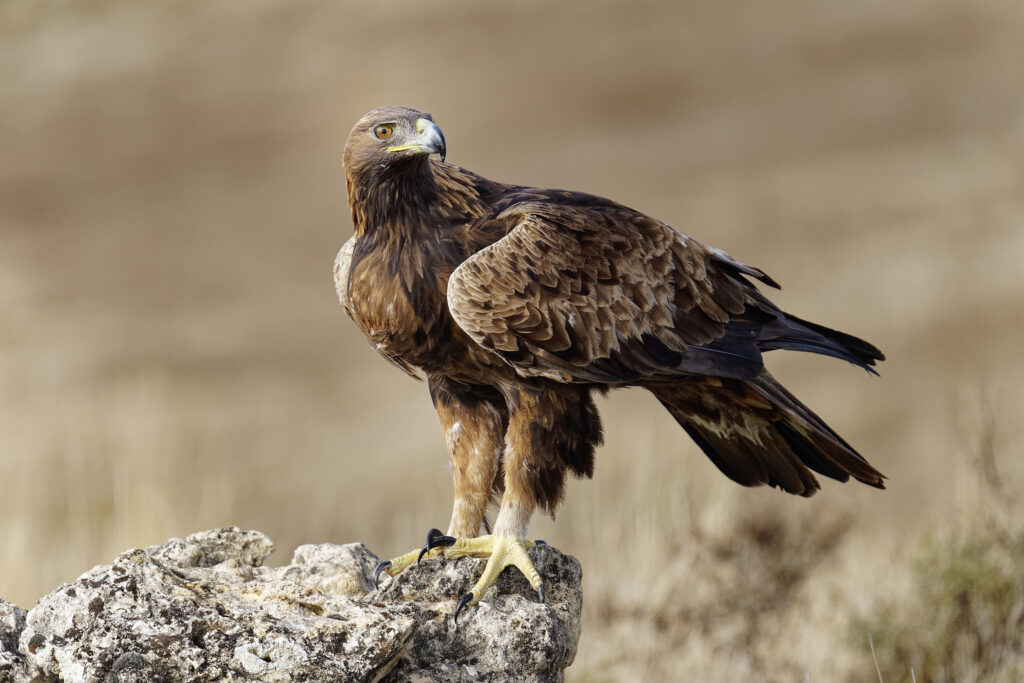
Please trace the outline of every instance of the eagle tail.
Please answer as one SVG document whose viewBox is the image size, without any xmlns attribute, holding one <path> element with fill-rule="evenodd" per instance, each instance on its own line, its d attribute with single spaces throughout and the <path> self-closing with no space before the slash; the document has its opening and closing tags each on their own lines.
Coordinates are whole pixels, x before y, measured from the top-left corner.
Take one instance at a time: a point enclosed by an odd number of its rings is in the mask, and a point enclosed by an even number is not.
<svg viewBox="0 0 1024 683">
<path fill-rule="evenodd" d="M 817 353 L 845 360 L 861 367 L 873 374 L 877 374 L 873 367 L 876 363 L 885 359 L 884 354 L 869 342 L 848 334 L 798 318 L 787 313 L 782 314 L 763 326 L 758 337 L 758 348 L 763 351 L 778 349 L 796 350 Z"/>
<path fill-rule="evenodd" d="M 763 370 L 757 377 L 750 379 L 696 378 L 676 383 L 648 387 L 720 470 L 728 477 L 745 486 L 771 485 L 790 493 L 806 496 L 813 495 L 820 487 L 812 471 L 844 483 L 852 476 L 863 483 L 884 489 L 884 477 L 823 421 L 778 383 L 767 371 Z"/>
</svg>

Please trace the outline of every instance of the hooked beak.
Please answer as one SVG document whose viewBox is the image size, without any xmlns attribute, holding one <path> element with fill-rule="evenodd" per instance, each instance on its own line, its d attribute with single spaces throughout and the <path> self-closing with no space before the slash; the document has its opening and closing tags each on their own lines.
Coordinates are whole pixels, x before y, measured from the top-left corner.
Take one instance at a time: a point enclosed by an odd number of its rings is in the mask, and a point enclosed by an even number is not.
<svg viewBox="0 0 1024 683">
<path fill-rule="evenodd" d="M 387 148 L 387 152 L 396 152 L 409 151 L 426 154 L 438 153 L 444 162 L 446 151 L 445 139 L 441 130 L 435 123 L 423 118 L 416 120 L 417 132 L 417 137 L 407 144 L 392 146 Z"/>
</svg>

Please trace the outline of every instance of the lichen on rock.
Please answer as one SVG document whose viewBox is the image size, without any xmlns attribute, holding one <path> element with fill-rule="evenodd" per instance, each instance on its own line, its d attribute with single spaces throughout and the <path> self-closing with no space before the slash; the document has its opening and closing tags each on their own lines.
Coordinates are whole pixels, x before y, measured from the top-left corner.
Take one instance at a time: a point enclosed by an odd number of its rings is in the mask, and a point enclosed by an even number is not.
<svg viewBox="0 0 1024 683">
<path fill-rule="evenodd" d="M 26 611 L 18 606 L 0 599 L 0 682 L 20 680 L 27 677 L 28 668 L 26 660 L 18 651 L 18 640 L 25 627 Z"/>
<path fill-rule="evenodd" d="M 288 566 L 272 568 L 262 566 L 274 545 L 263 533 L 230 528 L 201 532 L 157 546 L 126 551 L 111 564 L 99 566 L 46 596 L 29 612 L 0 600 L 0 681 L 198 681 L 242 679 L 267 681 L 475 680 L 559 680 L 575 655 L 580 630 L 581 572 L 577 561 L 548 546 L 529 551 L 547 586 L 547 604 L 540 604 L 526 580 L 507 571 L 477 607 L 464 611 L 457 629 L 452 618 L 456 597 L 468 591 L 482 569 L 482 560 L 431 558 L 373 587 L 373 570 L 379 560 L 362 544 L 300 546 Z"/>
</svg>

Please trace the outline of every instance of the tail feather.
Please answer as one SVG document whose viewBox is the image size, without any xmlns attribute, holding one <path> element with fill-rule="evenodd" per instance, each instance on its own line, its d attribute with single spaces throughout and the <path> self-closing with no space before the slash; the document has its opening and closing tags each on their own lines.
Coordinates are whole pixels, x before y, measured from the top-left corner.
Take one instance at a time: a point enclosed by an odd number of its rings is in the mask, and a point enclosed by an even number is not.
<svg viewBox="0 0 1024 683">
<path fill-rule="evenodd" d="M 885 359 L 884 354 L 869 342 L 848 334 L 798 318 L 787 313 L 781 315 L 763 326 L 758 338 L 758 347 L 763 351 L 778 349 L 798 350 L 817 353 L 845 360 L 861 367 L 872 373 L 877 374 L 872 366 Z"/>
<path fill-rule="evenodd" d="M 766 370 L 756 377 L 748 380 L 708 378 L 697 378 L 675 383 L 648 387 L 721 471 L 736 482 L 748 486 L 767 484 L 798 495 L 811 496 L 820 486 L 811 471 L 844 482 L 852 476 L 863 483 L 884 489 L 884 477 L 822 420 L 787 391 Z"/>
</svg>

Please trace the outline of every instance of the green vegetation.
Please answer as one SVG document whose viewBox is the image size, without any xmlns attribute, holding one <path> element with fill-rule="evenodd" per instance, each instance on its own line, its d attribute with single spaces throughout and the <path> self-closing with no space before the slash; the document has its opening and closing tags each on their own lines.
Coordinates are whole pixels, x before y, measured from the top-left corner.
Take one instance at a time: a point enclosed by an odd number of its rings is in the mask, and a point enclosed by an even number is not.
<svg viewBox="0 0 1024 683">
<path fill-rule="evenodd" d="M 1024 518 L 1021 504 L 1004 493 L 1007 489 L 999 477 L 981 477 L 971 502 L 959 505 L 949 526 L 935 530 L 921 542 L 912 564 L 911 590 L 905 595 L 890 597 L 872 616 L 857 623 L 858 630 L 872 633 L 880 665 L 888 680 L 910 680 L 910 668 L 919 681 L 1018 681 L 1024 679 Z"/>
</svg>

